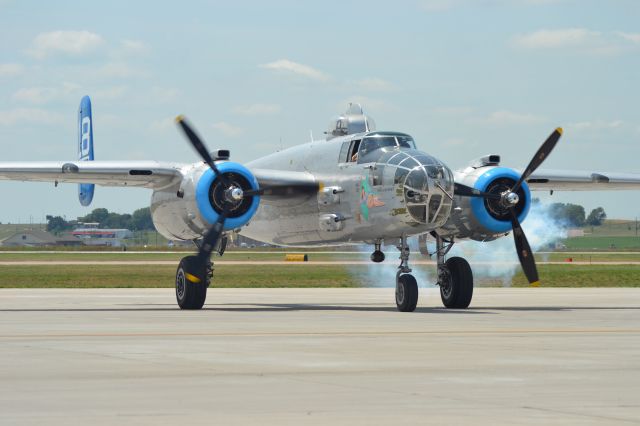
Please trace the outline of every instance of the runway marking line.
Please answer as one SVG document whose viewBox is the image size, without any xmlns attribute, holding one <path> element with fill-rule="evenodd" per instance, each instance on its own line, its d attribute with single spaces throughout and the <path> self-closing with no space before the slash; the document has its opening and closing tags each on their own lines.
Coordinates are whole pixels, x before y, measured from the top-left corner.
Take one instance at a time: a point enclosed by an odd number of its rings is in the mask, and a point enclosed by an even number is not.
<svg viewBox="0 0 640 426">
<path fill-rule="evenodd" d="M 151 333 L 65 333 L 10 335 L 0 335 L 0 339 L 56 338 L 108 337 L 234 337 L 274 337 L 289 336 L 293 337 L 306 336 L 372 336 L 395 335 L 462 335 L 513 334 L 629 334 L 640 333 L 640 329 L 507 329 L 503 330 L 485 330 L 471 331 L 467 330 L 449 331 L 415 331 L 359 332 L 275 332 L 253 333 L 181 333 L 177 332 Z"/>
</svg>

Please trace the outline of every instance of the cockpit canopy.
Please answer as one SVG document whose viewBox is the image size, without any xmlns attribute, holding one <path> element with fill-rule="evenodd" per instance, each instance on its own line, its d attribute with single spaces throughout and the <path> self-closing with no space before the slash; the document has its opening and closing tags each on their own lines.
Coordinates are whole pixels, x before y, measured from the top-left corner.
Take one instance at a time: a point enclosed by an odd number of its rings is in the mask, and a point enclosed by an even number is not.
<svg viewBox="0 0 640 426">
<path fill-rule="evenodd" d="M 396 152 L 400 150 L 412 149 L 416 149 L 415 143 L 412 137 L 408 134 L 397 132 L 371 132 L 363 135 L 359 135 L 350 140 L 343 143 L 339 158 L 339 162 L 355 162 L 360 163 L 375 162 L 379 156 L 392 151 Z"/>
<path fill-rule="evenodd" d="M 384 152 L 401 149 L 416 149 L 415 142 L 411 136 L 403 133 L 391 132 L 376 132 L 364 135 L 357 147 L 354 147 L 354 154 L 357 153 L 355 160 L 359 163 L 363 163 L 376 161 L 379 156 Z"/>
</svg>

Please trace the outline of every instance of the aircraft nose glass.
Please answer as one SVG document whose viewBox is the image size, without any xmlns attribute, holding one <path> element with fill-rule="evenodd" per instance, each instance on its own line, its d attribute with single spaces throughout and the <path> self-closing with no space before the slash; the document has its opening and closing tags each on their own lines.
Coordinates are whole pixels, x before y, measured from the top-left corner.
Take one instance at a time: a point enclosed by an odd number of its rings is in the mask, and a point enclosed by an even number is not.
<svg viewBox="0 0 640 426">
<path fill-rule="evenodd" d="M 402 168 L 403 160 L 395 175 L 406 175 L 403 186 L 404 200 L 408 211 L 414 220 L 421 223 L 431 223 L 438 224 L 446 218 L 452 206 L 450 195 L 452 193 L 453 179 L 451 172 L 444 166 L 436 160 L 431 158 L 412 158 L 421 165 L 408 170 Z"/>
</svg>

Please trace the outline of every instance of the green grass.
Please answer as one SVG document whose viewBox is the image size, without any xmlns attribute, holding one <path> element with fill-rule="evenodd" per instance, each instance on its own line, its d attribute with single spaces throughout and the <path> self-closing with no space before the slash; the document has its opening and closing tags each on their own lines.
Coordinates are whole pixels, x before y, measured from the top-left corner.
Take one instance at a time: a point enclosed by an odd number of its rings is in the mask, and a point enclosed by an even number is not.
<svg viewBox="0 0 640 426">
<path fill-rule="evenodd" d="M 173 287 L 175 266 L 140 265 L 128 266 L 92 265 L 73 265 L 15 266 L 0 266 L 0 288 L 84 288 Z M 377 274 L 367 274 L 367 266 L 312 265 L 265 265 L 255 266 L 221 265 L 216 267 L 213 287 L 245 287 L 249 288 L 270 287 L 366 287 L 380 284 Z M 539 265 L 542 286 L 549 287 L 640 287 L 640 265 Z M 476 277 L 476 286 L 503 286 L 501 280 Z M 512 286 L 529 286 L 521 272 L 513 278 Z M 393 285 L 393 277 L 385 278 L 384 286 Z M 416 267 L 415 271 L 426 270 L 432 271 L 432 268 Z"/>
<path fill-rule="evenodd" d="M 36 253 L 28 252 L 14 253 L 0 252 L 0 261 L 94 261 L 98 262 L 103 261 L 175 261 L 177 265 L 181 258 L 189 254 L 195 254 L 195 251 L 176 253 L 156 253 L 134 252 L 96 253 L 70 252 L 64 252 Z M 222 258 L 216 256 L 212 260 L 260 261 L 285 261 L 285 252 L 262 252 L 256 253 L 239 251 L 237 252 L 226 252 Z M 328 253 L 314 253 L 303 251 L 290 251 L 290 253 L 307 253 L 310 260 L 320 261 L 341 260 L 369 260 L 369 253 L 358 253 L 360 252 L 338 254 Z"/>
<path fill-rule="evenodd" d="M 562 242 L 566 245 L 567 250 L 589 251 L 587 250 L 610 250 L 614 251 L 619 250 L 640 250 L 640 237 L 630 236 L 585 236 L 583 237 L 577 237 L 568 239 Z"/>
</svg>

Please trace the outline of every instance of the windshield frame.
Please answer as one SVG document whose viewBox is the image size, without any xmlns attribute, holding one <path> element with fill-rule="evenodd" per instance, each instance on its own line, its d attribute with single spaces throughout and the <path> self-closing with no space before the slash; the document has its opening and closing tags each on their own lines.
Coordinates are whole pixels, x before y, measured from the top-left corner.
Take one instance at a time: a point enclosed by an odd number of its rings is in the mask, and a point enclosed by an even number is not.
<svg viewBox="0 0 640 426">
<path fill-rule="evenodd" d="M 373 162 L 377 160 L 373 158 L 372 159 L 371 154 L 385 148 L 390 149 L 411 149 L 415 150 L 416 148 L 415 140 L 409 134 L 390 132 L 376 132 L 362 136 L 358 149 L 357 163 L 364 163 Z M 370 141 L 374 141 L 376 139 L 383 139 L 387 141 L 393 140 L 395 144 L 393 145 L 378 146 L 372 150 L 365 149 Z M 402 142 L 410 146 L 401 145 Z"/>
</svg>

